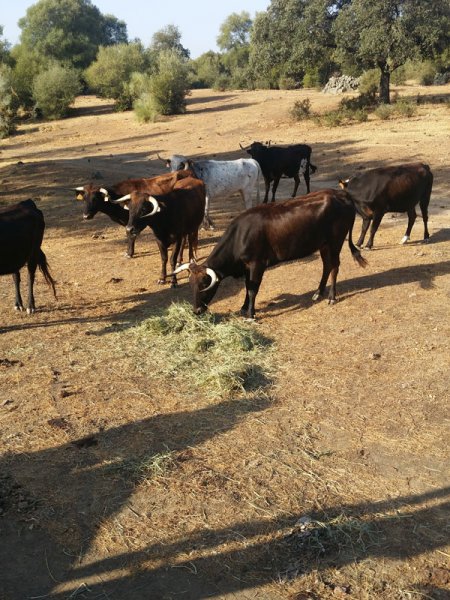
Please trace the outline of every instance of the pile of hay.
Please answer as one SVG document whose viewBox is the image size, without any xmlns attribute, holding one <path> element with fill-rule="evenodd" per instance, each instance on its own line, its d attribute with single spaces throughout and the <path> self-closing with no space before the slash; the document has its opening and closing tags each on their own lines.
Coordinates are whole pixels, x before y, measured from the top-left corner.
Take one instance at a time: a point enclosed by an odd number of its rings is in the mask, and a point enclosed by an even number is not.
<svg viewBox="0 0 450 600">
<path fill-rule="evenodd" d="M 222 320 L 208 313 L 199 317 L 193 314 L 191 305 L 174 303 L 160 315 L 151 317 L 132 329 L 131 333 L 139 349 L 140 363 L 147 373 L 150 369 L 157 377 L 172 378 L 194 390 L 201 388 L 209 396 L 224 398 L 236 392 L 253 392 L 267 387 L 272 381 L 274 354 L 272 341 L 260 333 L 254 324 L 246 323 L 237 318 Z"/>
</svg>

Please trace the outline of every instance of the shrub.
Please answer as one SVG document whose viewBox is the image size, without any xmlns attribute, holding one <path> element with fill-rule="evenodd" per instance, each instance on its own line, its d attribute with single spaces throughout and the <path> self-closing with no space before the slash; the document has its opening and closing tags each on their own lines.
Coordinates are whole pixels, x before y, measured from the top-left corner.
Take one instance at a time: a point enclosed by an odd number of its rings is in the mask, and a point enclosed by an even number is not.
<svg viewBox="0 0 450 600">
<path fill-rule="evenodd" d="M 386 104 L 380 104 L 375 111 L 376 116 L 380 119 L 383 120 L 387 120 L 392 116 L 393 112 L 394 109 L 392 105 Z"/>
<path fill-rule="evenodd" d="M 345 114 L 343 111 L 335 110 L 323 114 L 318 117 L 318 123 L 323 126 L 334 127 L 339 126 L 343 124 L 345 120 Z"/>
<path fill-rule="evenodd" d="M 344 98 L 340 101 L 339 106 L 340 109 L 348 110 L 353 111 L 374 107 L 377 101 L 376 96 L 376 89 L 373 87 L 353 98 Z"/>
<path fill-rule="evenodd" d="M 290 115 L 295 121 L 299 121 L 311 118 L 311 103 L 308 97 L 303 100 L 297 100 L 294 104 L 290 111 Z"/>
<path fill-rule="evenodd" d="M 128 44 L 123 43 L 105 47 L 100 47 L 96 60 L 85 72 L 87 82 L 91 88 L 103 97 L 118 99 L 124 97 L 125 87 L 129 82 L 134 72 L 144 71 L 146 65 L 146 61 L 144 51 L 141 44 L 139 42 Z"/>
<path fill-rule="evenodd" d="M 81 89 L 81 85 L 77 71 L 73 68 L 65 67 L 55 63 L 46 70 L 38 74 L 33 81 L 33 97 L 37 107 L 45 118 L 54 119 L 65 116 L 68 112 L 70 106 Z"/>
<path fill-rule="evenodd" d="M 315 69 L 307 70 L 303 78 L 302 84 L 304 88 L 320 88 L 322 83 L 320 73 L 318 68 Z"/>
<path fill-rule="evenodd" d="M 412 102 L 405 100 L 400 100 L 393 105 L 393 109 L 398 115 L 409 118 L 413 116 L 417 113 L 417 108 Z"/>
<path fill-rule="evenodd" d="M 160 52 L 158 59 L 158 72 L 151 76 L 150 83 L 151 92 L 155 108 L 158 114 L 165 115 L 180 114 L 185 112 L 186 108 L 186 97 L 189 93 L 189 85 L 188 68 L 185 60 L 174 49 Z"/>
<path fill-rule="evenodd" d="M 377 90 L 379 85 L 380 79 L 380 74 L 378 69 L 372 69 L 367 71 L 366 71 L 361 75 L 359 83 L 359 91 L 362 93 L 372 93 L 372 90 Z"/>
<path fill-rule="evenodd" d="M 436 68 L 433 63 L 428 61 L 421 64 L 419 68 L 419 82 L 423 85 L 428 86 L 433 85 L 436 74 Z"/>
<path fill-rule="evenodd" d="M 229 76 L 225 75 L 221 75 L 214 81 L 213 88 L 214 90 L 219 91 L 226 91 L 227 89 L 231 89 L 231 81 Z"/>
<path fill-rule="evenodd" d="M 153 95 L 150 93 L 144 93 L 134 102 L 133 107 L 134 111 L 139 122 L 152 122 L 156 120 L 159 115 L 158 109 Z"/>
<path fill-rule="evenodd" d="M 285 76 L 281 76 L 279 80 L 279 89 L 284 90 L 291 90 L 295 89 L 299 87 L 297 83 L 293 77 Z"/>
</svg>

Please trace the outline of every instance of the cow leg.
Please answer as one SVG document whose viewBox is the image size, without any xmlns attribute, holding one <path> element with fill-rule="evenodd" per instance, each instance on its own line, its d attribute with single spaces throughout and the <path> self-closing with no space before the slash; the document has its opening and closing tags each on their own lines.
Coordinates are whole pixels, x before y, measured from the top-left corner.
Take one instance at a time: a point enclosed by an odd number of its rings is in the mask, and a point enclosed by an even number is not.
<svg viewBox="0 0 450 600">
<path fill-rule="evenodd" d="M 337 277 L 339 270 L 340 261 L 339 256 L 339 251 L 333 256 L 331 260 L 332 266 L 330 274 L 330 279 L 331 279 L 330 283 L 329 298 L 328 303 L 332 305 L 336 303 L 336 285 Z"/>
<path fill-rule="evenodd" d="M 272 197 L 271 202 L 274 202 L 275 200 L 275 196 L 278 185 L 281 178 L 281 174 L 280 176 L 274 178 L 274 179 L 272 187 Z"/>
<path fill-rule="evenodd" d="M 205 209 L 202 227 L 206 230 L 214 230 L 214 226 L 212 221 L 209 216 L 209 211 L 210 199 L 208 195 L 209 194 L 206 194 L 205 201 Z"/>
<path fill-rule="evenodd" d="M 176 262 L 176 267 L 180 266 L 183 262 L 183 256 L 186 244 L 186 236 L 183 236 L 181 245 L 177 261 Z M 191 242 L 189 237 L 189 256 L 190 258 L 191 250 Z"/>
<path fill-rule="evenodd" d="M 428 229 L 428 213 L 429 195 L 425 200 L 421 200 L 420 203 L 420 208 L 423 220 L 424 226 L 424 241 L 427 241 L 430 237 Z"/>
<path fill-rule="evenodd" d="M 160 285 L 165 284 L 166 280 L 167 271 L 168 251 L 168 247 L 158 240 L 157 241 L 160 253 L 161 261 L 161 272 L 160 277 L 156 283 Z"/>
<path fill-rule="evenodd" d="M 308 163 L 304 172 L 303 173 L 304 178 L 306 186 L 307 192 L 308 193 L 310 193 L 310 176 L 309 163 Z"/>
<path fill-rule="evenodd" d="M 371 217 L 363 217 L 363 221 L 360 236 L 356 244 L 358 247 L 362 247 L 362 246 L 364 242 L 365 236 L 369 227 L 371 221 Z"/>
<path fill-rule="evenodd" d="M 323 264 L 323 270 L 321 279 L 317 290 L 314 294 L 312 298 L 313 301 L 316 301 L 323 297 L 325 289 L 332 266 L 331 263 L 330 252 L 328 246 L 320 249 L 320 252 Z"/>
<path fill-rule="evenodd" d="M 300 182 L 299 174 L 297 173 L 298 174 L 294 175 L 294 188 L 293 192 L 292 197 L 295 197 L 297 193 L 297 192 Z M 309 193 L 309 188 L 308 191 Z"/>
<path fill-rule="evenodd" d="M 185 238 L 183 236 L 179 236 L 176 241 L 172 252 L 170 261 L 172 273 L 171 278 L 171 287 L 173 288 L 177 287 L 177 279 L 175 274 L 173 274 L 176 268 L 177 259 L 179 256 L 181 248 Z"/>
<path fill-rule="evenodd" d="M 265 195 L 263 201 L 263 203 L 267 203 L 268 202 L 268 198 L 270 187 L 271 180 L 269 178 L 265 177 L 264 176 L 265 188 Z"/>
<path fill-rule="evenodd" d="M 125 256 L 128 258 L 132 258 L 134 256 L 135 248 L 135 242 L 137 237 L 138 236 L 134 234 L 134 235 L 127 232 L 127 251 Z"/>
<path fill-rule="evenodd" d="M 188 235 L 189 243 L 189 262 L 197 262 L 198 239 L 198 231 L 196 230 Z"/>
<path fill-rule="evenodd" d="M 375 212 L 373 216 L 372 222 L 370 230 L 370 234 L 369 239 L 366 246 L 367 249 L 371 249 L 373 246 L 374 237 L 384 215 L 384 213 L 380 211 L 381 212 Z"/>
<path fill-rule="evenodd" d="M 28 301 L 27 314 L 31 314 L 35 312 L 34 286 L 35 276 L 37 265 L 33 262 L 28 262 Z"/>
<path fill-rule="evenodd" d="M 15 290 L 15 300 L 14 309 L 16 310 L 23 311 L 24 309 L 20 291 L 20 271 L 18 271 L 12 274 L 13 278 Z"/>
<path fill-rule="evenodd" d="M 246 290 L 246 294 L 243 306 L 242 306 L 240 311 L 241 315 L 254 320 L 255 314 L 255 301 L 262 279 L 264 272 L 264 266 L 257 264 L 251 264 L 246 270 L 245 276 Z"/>
<path fill-rule="evenodd" d="M 409 241 L 412 228 L 416 219 L 416 214 L 415 207 L 412 207 L 408 212 L 408 223 L 406 231 L 401 241 L 401 244 L 405 244 L 408 240 Z"/>
</svg>

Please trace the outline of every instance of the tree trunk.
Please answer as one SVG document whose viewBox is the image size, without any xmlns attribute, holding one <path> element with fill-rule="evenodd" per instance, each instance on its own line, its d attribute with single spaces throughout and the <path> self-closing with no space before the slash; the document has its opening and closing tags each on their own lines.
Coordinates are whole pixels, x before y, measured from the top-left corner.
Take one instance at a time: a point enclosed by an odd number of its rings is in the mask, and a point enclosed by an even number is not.
<svg viewBox="0 0 450 600">
<path fill-rule="evenodd" d="M 381 72 L 380 80 L 379 93 L 380 103 L 390 104 L 390 71 L 386 64 L 385 66 L 380 66 Z"/>
</svg>

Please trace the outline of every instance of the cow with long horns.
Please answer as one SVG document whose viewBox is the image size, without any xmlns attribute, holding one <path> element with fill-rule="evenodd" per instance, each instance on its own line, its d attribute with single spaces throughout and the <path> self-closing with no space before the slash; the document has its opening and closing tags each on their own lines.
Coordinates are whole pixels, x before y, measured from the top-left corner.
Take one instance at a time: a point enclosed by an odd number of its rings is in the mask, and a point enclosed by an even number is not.
<svg viewBox="0 0 450 600">
<path fill-rule="evenodd" d="M 195 261 L 198 242 L 198 231 L 204 215 L 206 193 L 204 183 L 199 179 L 192 177 L 186 177 L 178 181 L 171 191 L 165 194 L 153 195 L 143 192 L 134 191 L 112 202 L 127 206 L 129 218 L 126 229 L 129 235 L 135 235 L 141 226 L 142 222 L 146 222 L 154 233 L 161 257 L 161 272 L 158 284 L 165 284 L 167 277 L 168 248 L 173 244 L 173 249 L 170 261 L 172 273 L 170 281 L 173 288 L 177 285 L 175 270 L 176 264 L 180 260 L 185 238 L 189 243 L 189 262 Z"/>
<path fill-rule="evenodd" d="M 169 192 L 174 186 L 178 180 L 190 176 L 190 172 L 185 169 L 168 174 L 159 175 L 149 178 L 141 178 L 124 180 L 109 186 L 99 186 L 92 183 L 74 188 L 77 200 L 84 202 L 83 219 L 88 220 L 92 219 L 98 211 L 105 214 L 113 221 L 127 227 L 129 215 L 123 204 L 114 202 L 119 198 L 134 191 L 152 194 L 163 194 Z M 148 226 L 147 220 L 139 223 L 135 223 L 133 235 L 127 233 L 127 248 L 126 257 L 133 258 L 136 239 L 140 232 Z"/>
<path fill-rule="evenodd" d="M 318 289 L 313 296 L 314 301 L 323 296 L 328 279 L 331 273 L 331 284 L 329 292 L 329 304 L 336 303 L 336 282 L 340 261 L 340 252 L 347 233 L 349 237 L 349 247 L 353 257 L 360 266 L 365 267 L 367 263 L 353 243 L 351 235 L 356 213 L 353 205 L 347 194 L 340 190 L 327 189 L 275 204 L 263 204 L 246 211 L 234 219 L 203 265 L 184 264 L 175 270 L 176 275 L 187 269 L 193 293 L 194 313 L 199 314 L 205 311 L 216 292 L 221 281 L 227 277 L 245 277 L 246 296 L 240 313 L 249 318 L 255 318 L 255 300 L 266 268 L 282 262 L 303 258 L 319 250 L 323 263 L 323 270 Z"/>
<path fill-rule="evenodd" d="M 267 204 L 271 181 L 273 182 L 272 189 L 272 196 L 271 201 L 274 202 L 277 188 L 280 180 L 282 176 L 294 179 L 294 189 L 291 197 L 296 196 L 300 181 L 299 176 L 300 169 L 302 171 L 308 194 L 310 191 L 310 172 L 314 173 L 318 168 L 311 163 L 311 156 L 312 150 L 310 146 L 305 144 L 296 144 L 285 147 L 277 146 L 272 146 L 270 142 L 264 144 L 260 142 L 254 142 L 250 145 L 245 147 L 240 144 L 241 149 L 247 152 L 251 157 L 257 161 L 261 169 L 265 183 L 265 196 L 263 202 Z"/>
</svg>

